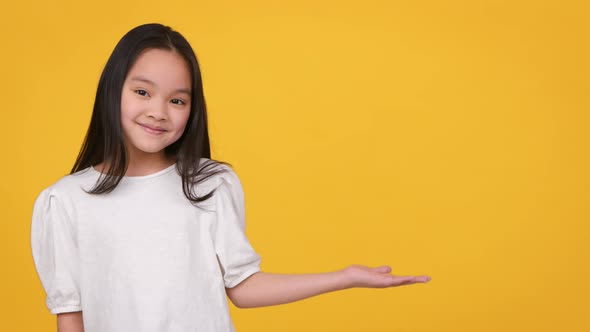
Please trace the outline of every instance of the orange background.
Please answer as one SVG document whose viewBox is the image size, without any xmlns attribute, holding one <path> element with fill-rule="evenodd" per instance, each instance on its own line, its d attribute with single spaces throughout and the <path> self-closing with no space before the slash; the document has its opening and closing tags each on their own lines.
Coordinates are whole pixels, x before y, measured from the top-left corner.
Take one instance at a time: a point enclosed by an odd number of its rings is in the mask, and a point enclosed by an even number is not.
<svg viewBox="0 0 590 332">
<path fill-rule="evenodd" d="M 30 220 L 33 201 L 40 191 L 70 171 L 88 126 L 99 76 L 112 49 L 125 32 L 142 23 L 161 22 L 179 30 L 192 44 L 201 63 L 209 112 L 213 157 L 232 163 L 245 188 L 249 239 L 263 258 L 263 271 L 282 273 L 328 272 L 353 263 L 372 265 L 391 264 L 396 275 L 427 274 L 434 278 L 430 283 L 389 289 L 350 289 L 276 307 L 231 310 L 238 331 L 589 331 L 587 318 L 590 202 L 589 149 L 589 9 L 586 1 L 220 1 L 106 1 L 91 3 L 73 1 L 4 3 L 0 11 L 2 134 L 0 255 L 4 266 L 0 274 L 2 330 L 10 331 L 47 331 L 55 329 L 55 316 L 49 315 L 30 252 Z"/>
</svg>

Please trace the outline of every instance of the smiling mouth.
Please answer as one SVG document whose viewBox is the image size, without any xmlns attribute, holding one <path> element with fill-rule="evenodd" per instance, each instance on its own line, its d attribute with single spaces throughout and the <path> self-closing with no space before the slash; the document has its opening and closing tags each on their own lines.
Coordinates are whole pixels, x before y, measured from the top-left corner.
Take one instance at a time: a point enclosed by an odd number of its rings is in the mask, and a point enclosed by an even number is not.
<svg viewBox="0 0 590 332">
<path fill-rule="evenodd" d="M 166 130 L 162 129 L 160 129 L 148 126 L 149 125 L 139 124 L 140 126 L 144 128 L 147 132 L 155 134 L 160 134 L 166 132 Z"/>
</svg>

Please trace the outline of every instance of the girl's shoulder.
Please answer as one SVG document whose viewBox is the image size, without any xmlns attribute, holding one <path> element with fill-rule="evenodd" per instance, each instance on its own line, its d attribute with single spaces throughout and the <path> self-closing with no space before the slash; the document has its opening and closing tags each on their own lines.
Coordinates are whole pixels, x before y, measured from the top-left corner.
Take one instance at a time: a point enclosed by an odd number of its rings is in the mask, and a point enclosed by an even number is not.
<svg viewBox="0 0 590 332">
<path fill-rule="evenodd" d="M 241 180 L 237 172 L 231 164 L 209 159 L 202 158 L 200 163 L 199 170 L 200 175 L 196 177 L 198 185 L 196 187 L 197 195 L 201 196 L 201 195 L 213 192 L 213 196 L 218 196 L 223 193 L 231 193 L 231 195 L 241 195 L 243 189 Z"/>
<path fill-rule="evenodd" d="M 205 158 L 201 158 L 199 168 L 202 177 L 210 178 L 214 184 L 219 184 L 225 180 L 226 181 L 230 180 L 238 177 L 234 169 L 231 165 L 221 162 L 217 160 Z"/>
<path fill-rule="evenodd" d="M 231 186 L 239 185 L 241 187 L 242 184 L 239 170 L 236 170 L 233 166 L 226 164 L 220 164 L 216 167 L 218 167 L 219 172 L 216 177 L 217 181 L 216 180 L 217 185 L 223 185 L 224 183 Z"/>
<path fill-rule="evenodd" d="M 90 167 L 72 174 L 66 174 L 47 186 L 41 189 L 36 198 L 34 204 L 37 205 L 42 204 L 50 200 L 56 200 L 64 204 L 66 204 L 72 200 L 72 198 L 76 196 L 89 186 L 93 185 L 95 180 L 93 175 L 90 171 Z"/>
</svg>

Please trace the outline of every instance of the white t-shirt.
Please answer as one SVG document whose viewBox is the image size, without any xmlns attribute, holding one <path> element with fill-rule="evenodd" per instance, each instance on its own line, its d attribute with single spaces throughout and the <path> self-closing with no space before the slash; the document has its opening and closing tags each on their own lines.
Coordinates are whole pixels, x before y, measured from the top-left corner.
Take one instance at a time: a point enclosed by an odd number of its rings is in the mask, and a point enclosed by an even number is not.
<svg viewBox="0 0 590 332">
<path fill-rule="evenodd" d="M 200 197 L 217 187 L 213 196 L 198 205 L 210 211 L 197 208 L 184 196 L 181 179 L 175 164 L 163 170 L 144 176 L 124 177 L 112 193 L 96 195 L 87 194 L 82 189 L 91 190 L 100 174 L 93 166 L 63 177 L 40 193 L 34 204 L 32 219 L 31 238 L 32 253 L 37 272 L 47 296 L 46 304 L 52 314 L 67 312 L 83 311 L 84 332 L 229 332 L 234 330 L 229 313 L 225 288 L 232 288 L 254 273 L 260 271 L 260 258 L 245 236 L 245 209 L 242 185 L 237 175 L 230 167 L 220 164 L 216 167 L 227 168 L 229 172 L 220 173 L 197 185 L 196 192 Z"/>
</svg>

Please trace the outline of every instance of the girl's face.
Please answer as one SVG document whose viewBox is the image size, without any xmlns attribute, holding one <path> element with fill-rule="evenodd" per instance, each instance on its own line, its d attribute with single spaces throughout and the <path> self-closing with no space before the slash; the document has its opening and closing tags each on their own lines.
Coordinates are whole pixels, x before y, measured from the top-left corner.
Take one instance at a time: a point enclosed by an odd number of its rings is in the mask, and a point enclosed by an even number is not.
<svg viewBox="0 0 590 332">
<path fill-rule="evenodd" d="M 143 52 L 129 71 L 123 85 L 121 101 L 121 123 L 127 146 L 131 159 L 148 157 L 164 158 L 164 148 L 178 140 L 184 131 L 190 113 L 191 97 L 191 83 L 190 68 L 182 56 L 172 51 L 157 49 L 148 49 Z"/>
</svg>

